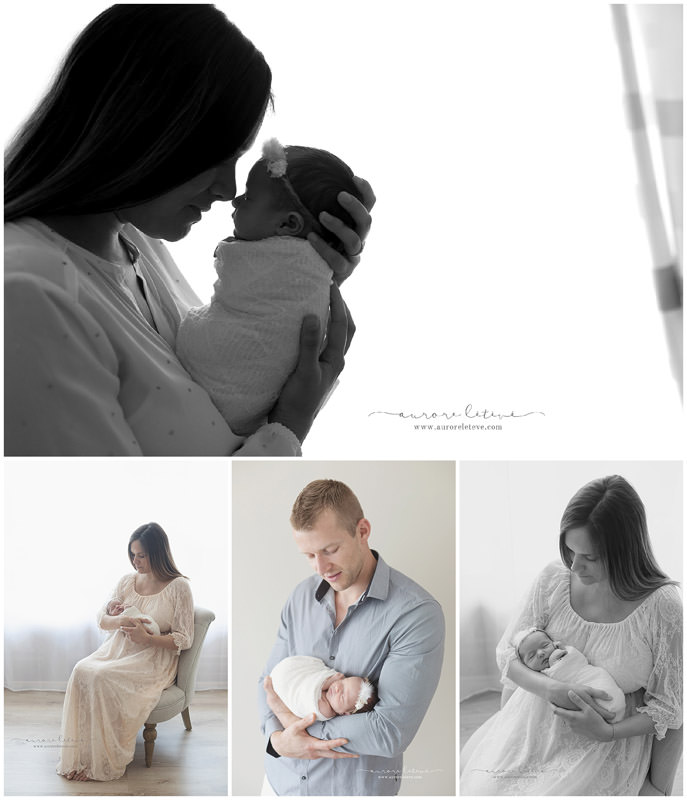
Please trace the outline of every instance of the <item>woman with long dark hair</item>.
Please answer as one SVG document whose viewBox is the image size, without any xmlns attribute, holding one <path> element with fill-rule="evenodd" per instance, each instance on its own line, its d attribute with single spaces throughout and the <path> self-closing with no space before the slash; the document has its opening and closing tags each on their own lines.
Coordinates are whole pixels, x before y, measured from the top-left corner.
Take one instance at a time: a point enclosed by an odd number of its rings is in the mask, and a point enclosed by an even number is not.
<svg viewBox="0 0 687 800">
<path fill-rule="evenodd" d="M 561 519 L 559 543 L 561 559 L 542 570 L 522 607 L 508 626 L 496 650 L 504 687 L 501 710 L 477 730 L 461 752 L 461 795 L 614 795 L 669 794 L 681 750 L 682 700 L 682 603 L 676 584 L 659 568 L 651 549 L 644 506 L 632 485 L 618 475 L 592 481 L 580 489 L 570 501 Z M 596 703 L 596 699 L 608 699 L 603 691 L 582 685 L 564 683 L 521 662 L 516 646 L 518 633 L 531 628 L 543 629 L 551 638 L 581 650 L 592 665 L 605 668 L 626 695 L 625 717 L 618 722 L 608 722 L 613 716 Z"/>
<path fill-rule="evenodd" d="M 122 577 L 98 615 L 98 624 L 111 634 L 96 651 L 76 664 L 68 684 L 64 704 L 62 727 L 62 749 L 57 772 L 71 780 L 115 780 L 123 775 L 127 765 L 133 758 L 137 734 L 157 703 L 163 690 L 175 682 L 179 652 L 190 647 L 193 641 L 194 607 L 189 582 L 176 567 L 165 531 L 155 522 L 140 527 L 130 536 L 127 555 L 135 571 Z M 115 600 L 119 606 L 135 606 L 147 618 L 141 619 L 123 615 L 110 605 Z M 151 618 L 158 624 L 161 634 L 150 633 L 145 622 Z"/>
<path fill-rule="evenodd" d="M 321 353 L 322 332 L 315 318 L 304 318 L 300 360 L 269 416 L 269 422 L 246 440 L 234 434 L 201 388 L 180 365 L 174 352 L 177 327 L 189 307 L 201 305 L 161 241 L 181 240 L 214 202 L 234 199 L 236 162 L 253 142 L 271 98 L 271 72 L 261 53 L 218 9 L 209 5 L 134 4 L 112 6 L 92 21 L 74 42 L 46 96 L 16 135 L 5 157 L 5 453 L 18 455 L 295 455 L 339 371 L 354 328 L 336 286 L 332 286 L 331 315 L 326 346 Z M 341 282 L 354 268 L 370 225 L 369 213 L 359 201 L 344 193 L 339 200 L 356 223 L 356 232 L 331 216 L 321 220 L 342 242 L 344 255 L 315 237 L 313 243 Z M 367 183 L 358 181 L 370 208 L 375 199 Z"/>
</svg>

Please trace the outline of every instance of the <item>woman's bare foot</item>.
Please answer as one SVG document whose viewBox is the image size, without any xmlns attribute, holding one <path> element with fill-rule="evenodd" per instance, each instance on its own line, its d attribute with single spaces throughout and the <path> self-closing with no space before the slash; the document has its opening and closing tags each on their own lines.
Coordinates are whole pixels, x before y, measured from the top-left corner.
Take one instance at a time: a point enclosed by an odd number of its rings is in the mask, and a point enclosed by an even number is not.
<svg viewBox="0 0 687 800">
<path fill-rule="evenodd" d="M 67 780 L 88 781 L 89 779 L 84 770 L 78 771 L 78 772 L 74 770 L 65 776 Z"/>
</svg>

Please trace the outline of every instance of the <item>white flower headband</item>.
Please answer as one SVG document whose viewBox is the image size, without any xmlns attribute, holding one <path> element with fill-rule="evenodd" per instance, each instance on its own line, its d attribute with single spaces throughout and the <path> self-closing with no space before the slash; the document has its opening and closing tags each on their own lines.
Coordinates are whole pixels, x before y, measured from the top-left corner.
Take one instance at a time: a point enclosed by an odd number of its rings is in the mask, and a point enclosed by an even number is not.
<svg viewBox="0 0 687 800">
<path fill-rule="evenodd" d="M 276 138 L 272 138 L 264 142 L 262 149 L 262 155 L 266 162 L 267 171 L 270 177 L 281 179 L 283 184 L 303 215 L 308 219 L 313 230 L 322 236 L 322 229 L 318 221 L 315 217 L 302 201 L 292 184 L 287 175 L 287 154 L 283 145 Z"/>
<path fill-rule="evenodd" d="M 267 170 L 270 176 L 275 178 L 284 177 L 286 174 L 287 163 L 286 152 L 284 148 L 275 137 L 264 142 L 262 150 L 263 157 L 267 162 Z"/>
<path fill-rule="evenodd" d="M 373 687 L 370 681 L 364 678 L 361 687 L 354 709 L 353 713 L 357 713 L 361 709 L 362 709 L 371 697 L 373 693 Z"/>
</svg>

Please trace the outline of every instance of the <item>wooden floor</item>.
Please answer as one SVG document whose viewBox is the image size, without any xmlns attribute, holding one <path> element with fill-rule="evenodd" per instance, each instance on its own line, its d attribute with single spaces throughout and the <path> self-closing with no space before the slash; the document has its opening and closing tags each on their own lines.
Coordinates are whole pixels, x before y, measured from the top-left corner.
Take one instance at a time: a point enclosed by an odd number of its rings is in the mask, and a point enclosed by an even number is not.
<svg viewBox="0 0 687 800">
<path fill-rule="evenodd" d="M 500 704 L 500 693 L 494 692 L 484 692 L 460 703 L 460 746 L 461 750 L 468 739 L 477 729 L 484 722 L 493 714 L 499 710 Z"/>
<path fill-rule="evenodd" d="M 55 773 L 58 756 L 56 739 L 59 735 L 64 694 L 57 692 L 12 692 L 5 690 L 5 760 L 4 795 L 80 795 L 84 796 L 119 795 L 227 795 L 227 691 L 198 692 L 189 710 L 193 731 L 186 731 L 180 716 L 158 725 L 152 767 L 145 767 L 143 741 L 139 733 L 134 759 L 121 779 L 108 782 L 89 781 L 81 783 L 69 781 Z"/>
<path fill-rule="evenodd" d="M 460 746 L 461 750 L 467 740 L 477 728 L 491 716 L 500 709 L 500 693 L 494 692 L 484 692 L 460 703 Z M 681 759 L 674 783 L 672 796 L 683 796 L 683 759 Z"/>
</svg>

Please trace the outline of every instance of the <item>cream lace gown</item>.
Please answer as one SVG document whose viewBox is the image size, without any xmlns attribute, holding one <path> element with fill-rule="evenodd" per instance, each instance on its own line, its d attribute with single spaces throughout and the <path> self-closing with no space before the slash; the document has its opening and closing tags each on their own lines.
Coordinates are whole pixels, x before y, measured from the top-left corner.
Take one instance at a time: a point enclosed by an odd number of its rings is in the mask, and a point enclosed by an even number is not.
<svg viewBox="0 0 687 800">
<path fill-rule="evenodd" d="M 548 702 L 518 687 L 505 706 L 474 733 L 461 752 L 461 795 L 637 795 L 649 767 L 653 735 L 634 736 L 607 743 L 593 741 L 568 729 L 554 713 Z M 643 688 L 643 692 L 628 699 L 628 714 L 647 713 L 654 723 L 656 739 L 663 739 L 668 728 L 678 728 L 682 723 L 682 604 L 678 588 L 666 585 L 655 591 L 623 621 L 615 623 L 588 622 L 575 613 L 569 602 L 570 571 L 558 561 L 548 566 L 538 577 L 523 607 L 508 627 L 496 650 L 504 685 L 516 688 L 505 676 L 509 662 L 518 656 L 510 643 L 513 633 L 532 625 L 543 629 L 553 638 L 580 649 L 591 663 L 606 669 L 626 695 Z"/>
<path fill-rule="evenodd" d="M 157 703 L 163 690 L 175 681 L 179 653 L 192 645 L 194 608 L 189 582 L 183 578 L 176 578 L 157 594 L 143 597 L 134 591 L 135 573 L 120 580 L 111 598 L 120 598 L 124 603 L 134 605 L 157 622 L 163 634 L 170 633 L 177 646 L 175 650 L 132 643 L 120 630 L 112 631 L 96 651 L 76 664 L 68 684 L 64 703 L 62 727 L 63 747 L 57 770 L 60 775 L 83 770 L 90 779 L 104 781 L 117 779 L 123 775 L 127 765 L 133 758 L 137 733 Z M 98 616 L 98 623 L 106 611 L 104 605 Z"/>
</svg>

